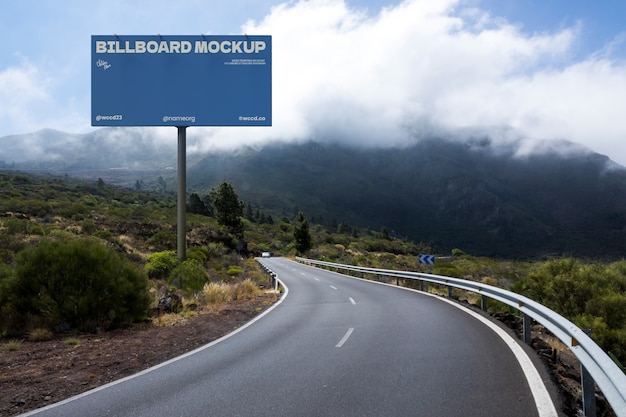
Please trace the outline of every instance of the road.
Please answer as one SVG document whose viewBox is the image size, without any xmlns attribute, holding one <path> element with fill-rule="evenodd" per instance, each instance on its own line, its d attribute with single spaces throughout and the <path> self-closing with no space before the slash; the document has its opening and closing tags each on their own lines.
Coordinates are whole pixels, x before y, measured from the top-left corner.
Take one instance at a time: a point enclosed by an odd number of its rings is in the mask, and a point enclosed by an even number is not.
<svg viewBox="0 0 626 417">
<path fill-rule="evenodd" d="M 260 260 L 274 271 L 289 290 L 278 305 L 248 327 L 219 342 L 140 374 L 72 399 L 25 415 L 74 417 L 101 416 L 148 416 L 152 417 L 197 416 L 506 416 L 511 417 L 556 416 L 555 412 L 533 393 L 520 363 L 509 347 L 495 331 L 461 309 L 432 296 L 346 277 L 279 258 Z"/>
</svg>

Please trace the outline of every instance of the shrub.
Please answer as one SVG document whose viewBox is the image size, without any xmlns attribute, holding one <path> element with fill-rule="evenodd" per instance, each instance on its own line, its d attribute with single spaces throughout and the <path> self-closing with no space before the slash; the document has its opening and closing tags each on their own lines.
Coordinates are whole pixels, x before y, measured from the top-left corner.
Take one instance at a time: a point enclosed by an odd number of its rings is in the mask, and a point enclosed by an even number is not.
<svg viewBox="0 0 626 417">
<path fill-rule="evenodd" d="M 197 260 L 189 259 L 184 261 L 173 269 L 168 280 L 168 283 L 175 285 L 179 288 L 190 291 L 200 291 L 209 280 L 209 276 L 205 268 Z"/>
<path fill-rule="evenodd" d="M 89 234 L 93 234 L 97 229 L 96 225 L 93 220 L 89 219 L 87 219 L 82 222 L 81 226 L 84 233 Z"/>
<path fill-rule="evenodd" d="M 177 245 L 177 237 L 176 233 L 172 231 L 163 230 L 157 232 L 151 237 L 147 241 L 147 243 L 158 248 L 158 249 L 173 250 Z"/>
<path fill-rule="evenodd" d="M 240 275 L 243 271 L 244 270 L 240 267 L 236 266 L 232 266 L 227 270 L 227 274 L 232 277 L 236 277 Z"/>
<path fill-rule="evenodd" d="M 18 254 L 15 280 L 11 288 L 12 296 L 12 303 L 17 311 L 33 314 L 49 325 L 66 322 L 72 326 L 84 330 L 95 330 L 95 327 L 108 328 L 145 317 L 149 303 L 146 275 L 136 266 L 113 250 L 94 238 L 76 238 L 61 241 L 46 239 Z"/>
<path fill-rule="evenodd" d="M 150 278 L 159 279 L 166 279 L 174 268 L 178 263 L 177 255 L 175 251 L 171 250 L 159 252 L 149 255 L 147 259 L 146 270 L 147 273 Z"/>
<path fill-rule="evenodd" d="M 211 258 L 215 258 L 223 256 L 227 251 L 227 249 L 223 243 L 221 242 L 212 242 L 208 244 L 207 249 L 208 251 L 207 256 Z"/>
<path fill-rule="evenodd" d="M 206 262 L 208 258 L 209 253 L 209 249 L 207 247 L 201 246 L 194 246 L 187 251 L 187 260 L 191 259 L 196 260 L 202 263 Z"/>
</svg>

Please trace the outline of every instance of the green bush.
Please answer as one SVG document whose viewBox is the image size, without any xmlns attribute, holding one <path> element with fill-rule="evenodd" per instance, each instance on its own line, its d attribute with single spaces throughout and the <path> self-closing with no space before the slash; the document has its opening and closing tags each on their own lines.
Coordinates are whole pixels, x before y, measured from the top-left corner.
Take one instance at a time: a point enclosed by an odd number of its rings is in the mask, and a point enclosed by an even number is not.
<svg viewBox="0 0 626 417">
<path fill-rule="evenodd" d="M 187 259 L 173 269 L 168 280 L 168 283 L 175 285 L 179 288 L 186 291 L 199 291 L 203 289 L 204 285 L 209 282 L 209 276 L 206 270 L 201 263 L 193 259 Z"/>
<path fill-rule="evenodd" d="M 8 266 L 3 264 L 0 261 L 0 335 L 7 334 L 7 333 L 12 334 L 12 330 L 15 326 L 14 322 L 17 315 L 14 307 L 11 302 L 13 296 L 12 292 L 15 284 L 15 275 L 13 269 Z"/>
<path fill-rule="evenodd" d="M 176 233 L 172 231 L 163 230 L 157 232 L 151 237 L 147 241 L 148 244 L 154 246 L 158 249 L 163 250 L 172 250 L 177 247 L 177 237 Z"/>
<path fill-rule="evenodd" d="M 149 277 L 155 279 L 166 279 L 174 268 L 178 263 L 177 255 L 175 251 L 171 250 L 166 250 L 168 251 L 157 252 L 148 256 L 147 260 L 146 271 Z"/>
<path fill-rule="evenodd" d="M 203 263 L 207 261 L 209 253 L 209 249 L 207 247 L 201 246 L 194 246 L 187 251 L 187 259 L 191 259 L 196 260 L 199 262 Z"/>
<path fill-rule="evenodd" d="M 543 263 L 524 279 L 517 282 L 514 287 L 515 290 L 544 305 L 574 322 L 579 328 L 588 328 L 592 330 L 591 337 L 605 350 L 613 353 L 621 361 L 626 361 L 626 350 L 623 345 L 626 340 L 626 264 L 622 261 L 607 265 L 596 263 L 585 264 L 572 258 L 565 258 Z"/>
<path fill-rule="evenodd" d="M 238 277 L 243 271 L 244 270 L 240 267 L 236 266 L 230 266 L 228 270 L 227 269 L 227 274 L 232 277 Z"/>
<path fill-rule="evenodd" d="M 17 311 L 34 315 L 48 325 L 53 325 L 66 322 L 71 326 L 83 330 L 95 330 L 95 328 L 112 328 L 145 317 L 149 304 L 147 281 L 145 274 L 127 259 L 123 258 L 113 249 L 92 238 L 65 240 L 43 240 L 37 245 L 18 253 L 15 279 L 10 287 L 11 295 L 10 301 Z"/>
<path fill-rule="evenodd" d="M 227 249 L 223 243 L 221 242 L 211 242 L 207 245 L 207 249 L 208 251 L 207 256 L 210 258 L 217 258 L 223 256 L 226 252 L 227 254 Z"/>
</svg>

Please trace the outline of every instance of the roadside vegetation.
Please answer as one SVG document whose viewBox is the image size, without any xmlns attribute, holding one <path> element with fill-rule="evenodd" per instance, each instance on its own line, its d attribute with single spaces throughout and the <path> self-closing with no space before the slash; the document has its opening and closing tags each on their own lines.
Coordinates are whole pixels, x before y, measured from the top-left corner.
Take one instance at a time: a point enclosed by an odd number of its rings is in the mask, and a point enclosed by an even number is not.
<svg viewBox="0 0 626 417">
<path fill-rule="evenodd" d="M 224 303 L 252 298 L 270 288 L 271 283 L 253 258 L 264 252 L 291 257 L 300 254 L 313 259 L 379 268 L 427 271 L 418 261 L 418 254 L 437 254 L 437 262 L 428 272 L 477 281 L 506 288 L 525 295 L 560 313 L 581 327 L 592 329 L 592 337 L 621 363 L 626 363 L 626 260 L 609 263 L 592 262 L 569 258 L 560 258 L 531 261 L 497 260 L 472 256 L 459 249 L 440 255 L 432 242 L 414 242 L 392 234 L 384 228 L 377 231 L 360 229 L 338 222 L 329 227 L 311 223 L 300 210 L 289 216 L 267 213 L 240 200 L 232 186 L 224 182 L 204 197 L 192 192 L 188 200 L 187 235 L 187 260 L 179 262 L 176 255 L 176 200 L 169 194 L 113 187 L 101 180 L 91 183 L 71 179 L 31 176 L 20 173 L 0 173 L 0 334 L 7 349 L 19 349 L 19 340 L 54 336 L 54 332 L 74 331 L 100 331 L 127 326 L 152 316 L 154 325 L 164 325 L 169 319 L 164 317 L 165 308 L 179 316 L 192 315 L 197 308 L 220 309 Z M 469 302 L 478 304 L 480 299 L 469 294 L 458 294 Z M 502 305 L 492 303 L 489 310 L 504 309 Z"/>
</svg>

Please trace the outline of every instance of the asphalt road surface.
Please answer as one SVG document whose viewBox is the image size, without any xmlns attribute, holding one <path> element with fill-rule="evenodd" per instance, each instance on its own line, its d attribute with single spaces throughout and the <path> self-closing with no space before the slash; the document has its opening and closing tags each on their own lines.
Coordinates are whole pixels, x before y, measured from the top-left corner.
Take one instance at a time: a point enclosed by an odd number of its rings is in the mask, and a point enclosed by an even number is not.
<svg viewBox="0 0 626 417">
<path fill-rule="evenodd" d="M 435 297 L 416 292 L 346 277 L 279 258 L 266 258 L 259 260 L 275 271 L 288 290 L 278 305 L 250 325 L 223 340 L 131 377 L 26 415 L 76 417 L 101 416 L 131 417 L 224 416 L 473 416 L 541 417 L 557 415 L 540 379 L 529 379 L 513 350 L 523 351 L 513 339 L 507 342 L 493 329 L 465 311 Z"/>
</svg>

